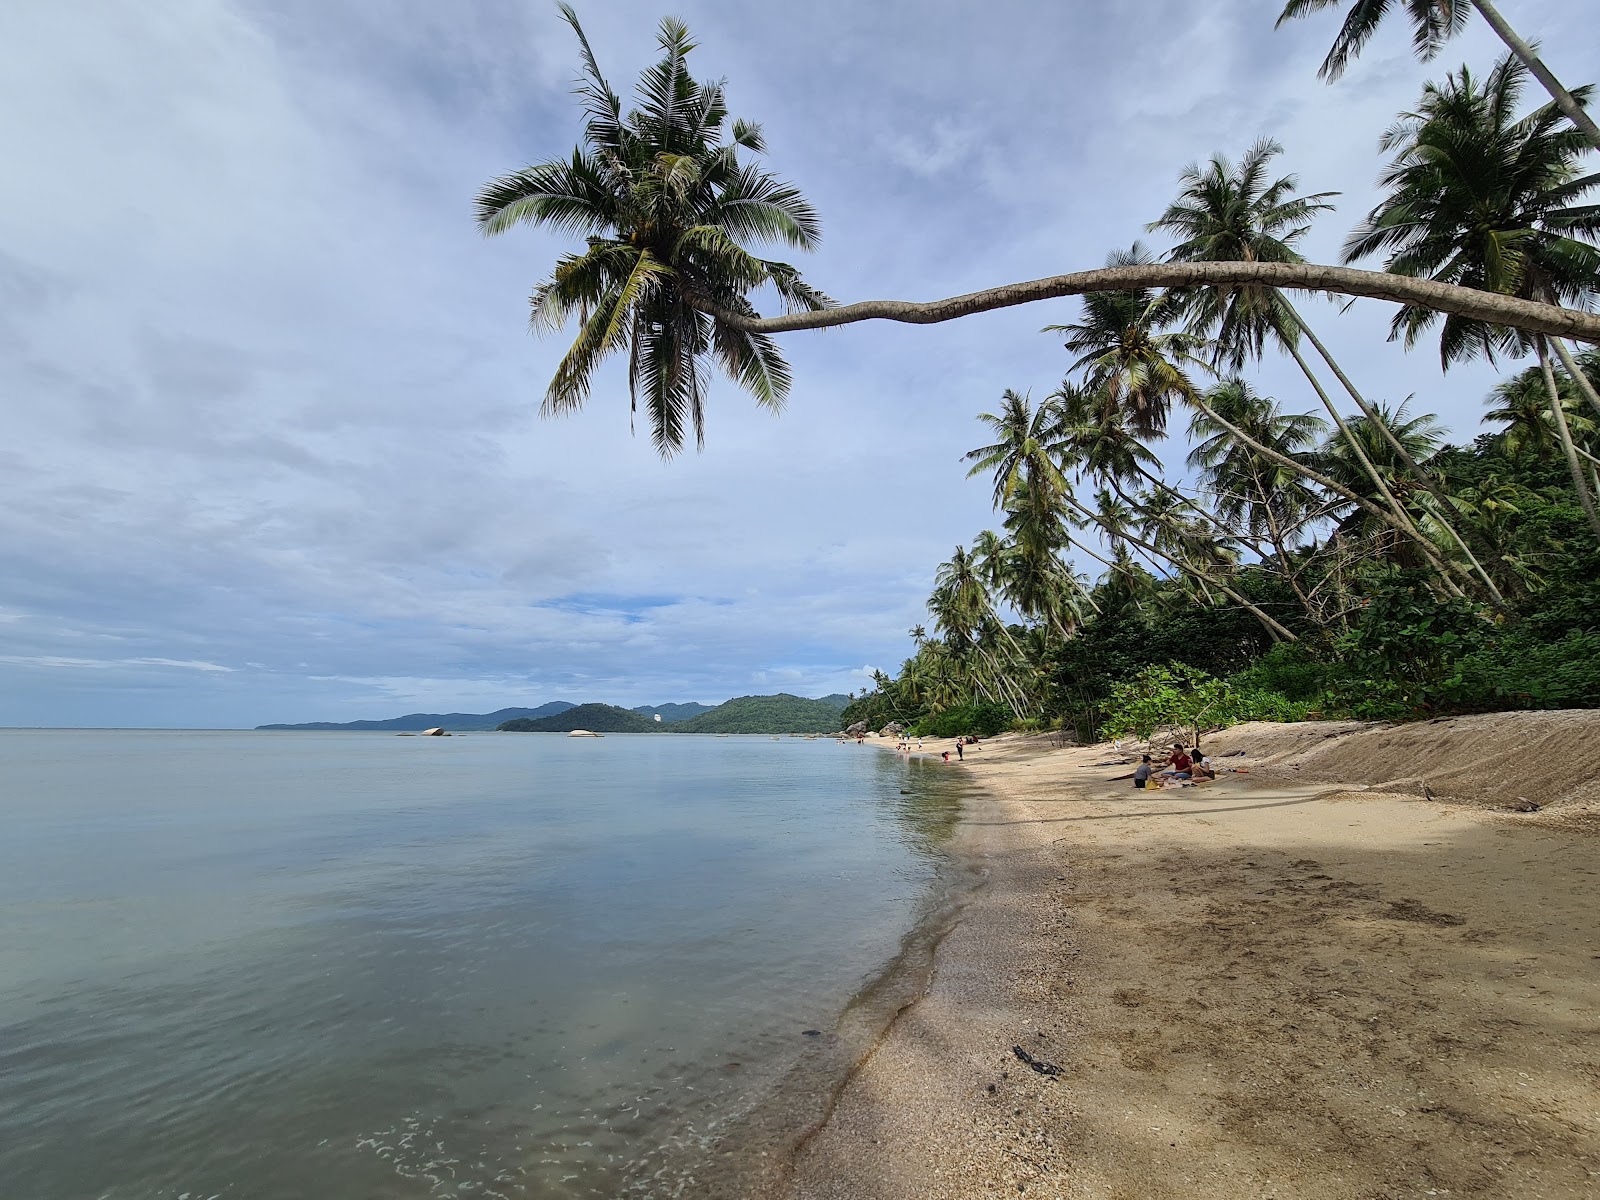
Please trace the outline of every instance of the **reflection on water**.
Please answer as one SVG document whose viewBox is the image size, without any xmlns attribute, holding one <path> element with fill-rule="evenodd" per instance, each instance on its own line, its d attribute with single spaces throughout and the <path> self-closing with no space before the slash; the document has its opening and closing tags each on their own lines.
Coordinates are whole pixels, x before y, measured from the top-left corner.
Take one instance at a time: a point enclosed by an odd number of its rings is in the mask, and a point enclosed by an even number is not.
<svg viewBox="0 0 1600 1200">
<path fill-rule="evenodd" d="M 443 740 L 340 733 L 272 734 L 1 731 L 0 928 L 0 1174 L 8 1194 L 39 1200 L 169 1196 L 601 1196 L 700 1145 L 808 1051 L 801 1030 L 824 1027 L 895 952 L 905 931 L 937 898 L 944 842 L 959 812 L 949 773 L 864 747 L 816 741 L 638 735 L 593 741 L 534 735 L 474 735 Z"/>
</svg>

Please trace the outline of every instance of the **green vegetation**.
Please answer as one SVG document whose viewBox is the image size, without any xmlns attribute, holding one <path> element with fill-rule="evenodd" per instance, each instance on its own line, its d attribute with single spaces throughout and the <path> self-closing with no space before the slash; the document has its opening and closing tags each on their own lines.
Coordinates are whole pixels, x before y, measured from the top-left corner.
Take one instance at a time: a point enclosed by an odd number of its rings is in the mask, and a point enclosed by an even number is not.
<svg viewBox="0 0 1600 1200">
<path fill-rule="evenodd" d="M 662 724 L 684 721 L 711 710 L 713 706 L 692 702 L 637 706 L 631 710 L 652 719 L 656 715 L 660 715 Z"/>
<path fill-rule="evenodd" d="M 842 695 L 832 695 L 813 700 L 782 693 L 776 695 L 738 697 L 691 719 L 663 727 L 666 732 L 748 734 L 800 734 L 833 732 L 843 727 L 840 718 L 849 698 Z"/>
<path fill-rule="evenodd" d="M 586 75 L 584 143 L 572 157 L 500 179 L 480 195 L 480 227 L 495 234 L 522 220 L 588 236 L 586 252 L 566 256 L 534 296 L 535 316 L 557 324 L 580 313 L 582 326 L 545 399 L 550 412 L 581 404 L 599 360 L 625 350 L 663 455 L 702 432 L 702 378 L 713 362 L 774 408 L 790 382 L 771 335 L 881 318 L 929 324 L 1049 297 L 1085 296 L 1077 321 L 1049 327 L 1070 355 L 1063 381 L 1041 402 L 1012 389 L 982 419 L 988 442 L 969 453 L 972 474 L 989 476 L 999 522 L 939 565 L 914 653 L 894 678 L 884 673 L 838 719 L 966 732 L 1010 719 L 1027 728 L 1071 726 L 1083 735 L 1322 713 L 1376 718 L 1600 702 L 1600 359 L 1568 341 L 1600 342 L 1599 176 L 1586 161 L 1600 134 L 1583 110 L 1590 88 L 1564 89 L 1487 0 L 1471 3 L 1512 51 L 1485 74 L 1462 68 L 1431 84 L 1379 139 L 1382 196 L 1346 239 L 1342 267 L 1307 264 L 1299 249 L 1337 193 L 1302 191 L 1294 175 L 1273 176 L 1279 145 L 1260 140 L 1235 161 L 1219 153 L 1180 172 L 1177 196 L 1144 230 L 1171 240 L 1163 252 L 1137 243 L 1110 256 L 1104 269 L 1011 284 L 929 304 L 877 301 L 835 307 L 786 265 L 754 258 L 738 239 L 811 247 L 818 220 L 795 189 L 737 160 L 762 148 L 755 128 L 727 121 L 721 86 L 695 82 L 684 65 L 692 44 L 681 24 L 663 22 L 660 61 L 639 79 L 640 106 L 625 115 L 577 28 Z M 1448 446 L 1434 417 L 1393 399 L 1369 399 L 1289 293 L 1370 297 L 1399 305 L 1390 335 L 1412 346 L 1436 334 L 1443 368 L 1480 355 L 1509 364 L 1489 403 L 1489 429 L 1466 445 Z M 1466 4 L 1352 0 L 1324 73 L 1335 76 L 1390 12 L 1404 8 L 1426 59 L 1469 19 Z M 1273 355 L 1285 355 L 1299 372 L 1291 395 L 1267 397 L 1252 376 Z M 789 312 L 761 318 L 749 297 L 770 286 Z M 1344 0 L 1288 0 L 1282 21 Z M 1523 104 L 1529 73 L 1554 97 L 1550 104 Z M 676 728 L 730 728 L 706 714 Z"/>
<path fill-rule="evenodd" d="M 526 718 L 507 721 L 498 726 L 499 731 L 520 732 L 568 732 L 579 729 L 602 733 L 621 732 L 653 732 L 662 727 L 648 717 L 626 709 L 606 704 L 590 703 L 570 708 L 554 716 L 535 719 Z"/>
</svg>

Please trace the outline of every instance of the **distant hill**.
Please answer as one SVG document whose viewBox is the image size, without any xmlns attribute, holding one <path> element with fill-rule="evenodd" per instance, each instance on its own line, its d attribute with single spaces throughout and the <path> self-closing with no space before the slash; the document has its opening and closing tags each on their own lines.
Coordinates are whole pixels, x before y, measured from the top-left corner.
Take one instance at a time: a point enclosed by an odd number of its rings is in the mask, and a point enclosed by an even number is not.
<svg viewBox="0 0 1600 1200">
<path fill-rule="evenodd" d="M 712 710 L 712 706 L 694 702 L 638 706 L 631 710 L 649 718 L 656 714 L 660 714 L 662 724 L 684 721 Z"/>
<path fill-rule="evenodd" d="M 493 730 L 509 719 L 539 719 L 555 716 L 577 706 L 566 701 L 555 701 L 533 708 L 505 708 L 489 714 L 439 713 L 417 713 L 385 720 L 360 720 L 346 723 L 314 722 L 295 724 L 269 724 L 255 727 L 260 730 L 368 730 L 417 731 L 437 727 L 452 731 L 480 731 Z"/>
<path fill-rule="evenodd" d="M 559 714 L 540 718 L 520 718 L 505 721 L 498 726 L 499 731 L 520 732 L 567 732 L 578 729 L 604 733 L 615 732 L 653 732 L 664 727 L 641 713 L 606 704 L 589 703 L 567 708 Z"/>
<path fill-rule="evenodd" d="M 664 727 L 667 732 L 683 733 L 771 734 L 832 732 L 840 728 L 840 717 L 850 698 L 838 693 L 815 700 L 782 693 L 776 695 L 738 697 L 692 718 Z"/>
</svg>

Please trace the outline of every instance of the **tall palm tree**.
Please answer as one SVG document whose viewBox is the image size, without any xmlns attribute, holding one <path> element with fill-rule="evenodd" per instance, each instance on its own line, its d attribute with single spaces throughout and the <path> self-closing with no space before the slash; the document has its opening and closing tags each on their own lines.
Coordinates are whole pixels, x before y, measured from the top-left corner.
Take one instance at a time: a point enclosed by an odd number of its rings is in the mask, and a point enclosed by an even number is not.
<svg viewBox="0 0 1600 1200">
<path fill-rule="evenodd" d="M 1578 161 L 1588 148 L 1550 104 L 1520 118 L 1516 111 L 1527 73 L 1520 63 L 1508 57 L 1499 62 L 1481 82 L 1465 66 L 1441 84 L 1427 84 L 1417 109 L 1403 114 L 1379 144 L 1395 157 L 1379 179 L 1388 192 L 1345 243 L 1346 261 L 1384 253 L 1386 270 L 1569 306 L 1588 307 L 1600 291 L 1600 251 L 1591 243 L 1600 231 L 1600 206 L 1576 203 L 1600 185 L 1600 175 L 1582 175 Z M 1575 385 L 1593 390 L 1585 374 L 1560 340 L 1450 315 L 1440 329 L 1440 354 L 1444 366 L 1475 355 L 1536 352 L 1553 419 L 1580 502 L 1596 534 L 1600 538 L 1600 510 L 1581 469 L 1549 358 L 1552 343 Z M 1408 304 L 1396 316 L 1391 330 L 1412 345 L 1439 315 Z"/>
<path fill-rule="evenodd" d="M 1525 68 L 1535 75 L 1551 96 L 1555 104 L 1593 146 L 1600 149 L 1600 129 L 1584 110 L 1581 97 L 1567 90 L 1543 62 L 1532 45 L 1523 39 L 1506 21 L 1491 0 L 1393 0 L 1288 0 L 1276 23 L 1280 28 L 1286 21 L 1347 3 L 1348 13 L 1318 74 L 1329 82 L 1338 78 L 1392 10 L 1403 7 L 1412 21 L 1414 50 L 1422 61 L 1432 60 L 1447 40 L 1464 28 L 1470 6 L 1475 7 Z"/>
<path fill-rule="evenodd" d="M 972 463 L 967 478 L 987 472 L 994 476 L 993 504 L 996 509 L 1004 508 L 1015 495 L 1026 492 L 1047 498 L 1059 490 L 1063 482 L 1057 463 L 1061 434 L 1059 409 L 1053 397 L 1035 407 L 1028 396 L 1005 389 L 999 414 L 979 413 L 978 419 L 989 427 L 996 441 L 966 453 L 964 460 Z"/>
<path fill-rule="evenodd" d="M 1191 418 L 1190 434 L 1195 443 L 1187 461 L 1213 493 L 1220 517 L 1271 546 L 1278 570 L 1294 590 L 1309 615 L 1315 617 L 1314 607 L 1300 580 L 1301 571 L 1295 567 L 1293 551 L 1303 531 L 1320 518 L 1326 507 L 1322 496 L 1303 476 L 1256 452 L 1233 437 L 1202 411 Z M 1258 441 L 1273 446 L 1284 459 L 1308 453 L 1325 430 L 1327 424 L 1314 416 L 1284 413 L 1272 398 L 1259 395 L 1241 378 L 1223 381 L 1207 392 L 1208 406 L 1219 415 L 1224 414 Z"/>
<path fill-rule="evenodd" d="M 1030 618 L 1045 621 L 1064 635 L 1076 621 L 1077 583 L 1060 556 L 1070 543 L 1070 534 L 1062 519 L 1061 495 L 1066 483 L 1058 464 L 1061 454 L 1062 412 L 1054 395 L 1035 407 L 1029 397 L 1008 389 L 1003 394 L 1000 414 L 983 413 L 977 418 L 988 426 L 997 441 L 966 453 L 965 460 L 973 463 L 967 477 L 989 471 L 994 479 L 993 505 L 1006 513 L 1006 528 L 1013 537 L 1002 560 L 1005 594 L 1017 611 Z"/>
<path fill-rule="evenodd" d="M 1197 356 L 1204 340 L 1190 332 L 1165 329 L 1180 314 L 1180 303 L 1175 293 L 1141 289 L 1085 296 L 1081 321 L 1045 327 L 1045 331 L 1065 333 L 1065 349 L 1076 356 L 1067 373 L 1082 372 L 1088 387 L 1071 399 L 1099 399 L 1103 414 L 1116 413 L 1140 438 L 1162 437 L 1171 404 L 1189 397 L 1194 388 L 1187 369 L 1202 365 Z M 1109 268 L 1145 265 L 1154 261 L 1144 246 L 1136 241 L 1129 250 L 1113 252 L 1106 261 Z"/>
<path fill-rule="evenodd" d="M 776 243 L 810 251 L 821 236 L 816 213 L 796 188 L 740 158 L 742 150 L 757 155 L 766 149 L 759 125 L 729 119 L 722 83 L 695 81 L 686 62 L 695 45 L 681 21 L 663 19 L 658 37 L 662 58 L 638 79 L 638 107 L 628 111 L 602 74 L 573 9 L 563 3 L 561 13 L 578 38 L 584 69 L 581 95 L 586 118 L 582 143 L 568 159 L 556 159 L 513 172 L 486 185 L 477 197 L 477 225 L 487 236 L 526 223 L 586 237 L 585 250 L 563 255 L 531 298 L 534 328 L 561 328 L 576 316 L 579 332 L 556 370 L 542 406 L 548 415 L 574 411 L 587 400 L 598 365 L 612 354 L 626 354 L 633 410 L 643 401 L 656 447 L 665 456 L 680 450 L 689 427 L 704 444 L 705 360 L 711 358 L 764 407 L 780 410 L 791 387 L 790 370 L 769 335 L 740 328 L 718 313 L 756 316 L 750 295 L 769 287 L 791 311 L 823 309 L 831 302 L 787 263 L 760 258 L 746 243 Z"/>
<path fill-rule="evenodd" d="M 1536 366 L 1511 376 L 1499 383 L 1486 399 L 1485 420 L 1504 425 L 1498 436 L 1507 454 L 1513 458 L 1525 455 L 1535 458 L 1547 458 L 1560 451 L 1560 440 L 1551 412 L 1541 372 Z M 1586 444 L 1593 441 L 1597 426 L 1592 417 L 1579 407 L 1574 387 L 1559 388 L 1569 431 Z"/>
<path fill-rule="evenodd" d="M 1425 462 L 1437 451 L 1443 439 L 1443 432 L 1434 415 L 1425 413 L 1409 418 L 1403 403 L 1394 409 L 1377 406 L 1376 419 L 1388 427 L 1392 438 L 1386 438 L 1365 416 L 1350 421 L 1351 433 L 1368 458 L 1382 469 L 1393 469 L 1394 456 L 1389 442 L 1399 440 L 1414 461 Z M 1389 530 L 1375 528 L 1368 514 L 1336 502 L 1331 507 L 1332 515 L 1345 514 L 1340 526 L 1340 532 L 1377 541 L 1386 555 L 1408 561 L 1407 565 L 1417 566 L 1414 553 L 1410 555 L 1395 540 Z M 1359 490 L 1366 480 L 1353 459 L 1350 443 L 1342 439 L 1328 439 L 1318 456 L 1323 470 L 1352 490 Z M 1412 510 L 1420 526 L 1427 512 L 1421 501 L 1428 498 L 1421 487 L 1403 476 L 1397 476 L 1395 486 L 1400 499 Z"/>
<path fill-rule="evenodd" d="M 1328 192 L 1296 197 L 1298 182 L 1293 174 L 1270 179 L 1268 167 L 1283 148 L 1273 139 L 1259 139 L 1234 166 L 1224 155 L 1215 154 L 1205 167 L 1191 166 L 1182 173 L 1180 195 L 1149 228 L 1169 231 L 1180 238 L 1168 257 L 1177 261 L 1230 260 L 1286 262 L 1304 261 L 1297 248 L 1316 214 L 1331 209 Z M 1392 511 L 1401 533 L 1421 543 L 1423 537 L 1374 464 L 1367 457 L 1299 348 L 1299 339 L 1304 334 L 1369 422 L 1374 419 L 1373 410 L 1285 294 L 1277 288 L 1200 289 L 1190 295 L 1191 327 L 1215 334 L 1218 360 L 1237 370 L 1247 359 L 1259 357 L 1270 340 L 1293 358 L 1369 479 L 1380 501 Z M 1443 512 L 1440 519 L 1492 598 L 1500 600 L 1492 580 L 1448 518 L 1449 500 L 1441 491 L 1436 496 Z M 1431 487 L 1430 477 L 1406 453 L 1403 444 L 1392 445 L 1404 469 Z"/>
</svg>

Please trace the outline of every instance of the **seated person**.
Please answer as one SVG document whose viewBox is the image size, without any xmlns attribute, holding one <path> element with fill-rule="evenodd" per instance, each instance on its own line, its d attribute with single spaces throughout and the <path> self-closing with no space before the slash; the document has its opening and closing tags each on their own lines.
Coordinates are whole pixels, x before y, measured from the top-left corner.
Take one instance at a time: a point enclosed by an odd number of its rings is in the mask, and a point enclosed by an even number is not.
<svg viewBox="0 0 1600 1200">
<path fill-rule="evenodd" d="M 1153 772 L 1151 755 L 1145 753 L 1133 776 L 1133 786 L 1137 789 L 1145 789 Z"/>
<path fill-rule="evenodd" d="M 1175 744 L 1170 758 L 1167 770 L 1163 772 L 1163 776 L 1178 779 L 1190 779 L 1193 762 L 1181 744 Z"/>
<path fill-rule="evenodd" d="M 1205 758 L 1200 748 L 1196 747 L 1192 753 L 1191 777 L 1195 782 L 1216 780 L 1216 771 Z"/>
</svg>

